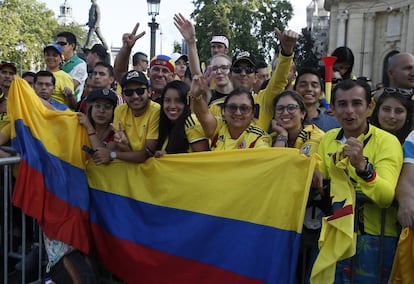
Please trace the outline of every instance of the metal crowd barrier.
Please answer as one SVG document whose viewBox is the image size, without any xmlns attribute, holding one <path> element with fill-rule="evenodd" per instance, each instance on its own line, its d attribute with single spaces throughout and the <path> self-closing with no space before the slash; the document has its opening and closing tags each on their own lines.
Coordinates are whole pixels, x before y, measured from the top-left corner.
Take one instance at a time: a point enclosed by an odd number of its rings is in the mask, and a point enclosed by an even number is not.
<svg viewBox="0 0 414 284">
<path fill-rule="evenodd" d="M 13 186 L 13 169 L 20 161 L 20 157 L 16 157 L 0 158 L 0 166 L 2 166 L 3 172 L 2 179 L 0 185 L 2 192 L 0 196 L 4 200 L 0 202 L 3 206 L 3 217 L 0 223 L 0 247 L 3 253 L 1 257 L 3 264 L 3 269 L 1 270 L 0 283 L 24 283 L 29 283 L 33 284 L 42 283 L 45 273 L 46 261 L 47 257 L 43 249 L 43 233 L 40 229 L 35 221 L 27 216 L 18 208 L 11 206 Z M 31 267 L 27 267 L 27 260 L 29 251 L 27 235 L 33 235 L 33 242 L 39 247 L 35 268 Z M 122 284 L 123 282 L 115 278 L 112 274 L 107 271 L 102 271 L 100 278 L 100 282 L 106 284 Z M 13 148 L 9 147 L 0 146 L 0 149 L 10 152 L 14 152 Z M 20 261 L 21 266 L 17 270 L 14 266 Z M 21 223 L 17 224 L 16 220 L 20 220 L 21 217 Z M 30 224 L 27 227 L 28 219 Z M 18 236 L 15 235 L 17 229 Z M 26 228 L 29 228 L 29 233 Z"/>
</svg>

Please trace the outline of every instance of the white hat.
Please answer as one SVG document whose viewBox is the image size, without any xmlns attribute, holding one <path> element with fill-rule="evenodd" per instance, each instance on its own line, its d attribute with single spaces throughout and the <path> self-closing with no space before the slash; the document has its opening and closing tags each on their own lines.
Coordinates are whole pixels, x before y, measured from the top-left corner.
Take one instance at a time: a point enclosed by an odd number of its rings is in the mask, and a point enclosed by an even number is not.
<svg viewBox="0 0 414 284">
<path fill-rule="evenodd" d="M 170 55 L 171 59 L 175 62 L 179 60 L 180 58 L 184 58 L 184 62 L 185 60 L 187 63 L 188 59 L 188 56 L 184 54 L 182 54 L 175 52 L 177 53 L 173 53 Z"/>
<path fill-rule="evenodd" d="M 210 42 L 210 43 L 217 42 L 215 43 L 220 43 L 224 44 L 227 49 L 229 46 L 229 40 L 224 36 L 213 36 Z"/>
</svg>

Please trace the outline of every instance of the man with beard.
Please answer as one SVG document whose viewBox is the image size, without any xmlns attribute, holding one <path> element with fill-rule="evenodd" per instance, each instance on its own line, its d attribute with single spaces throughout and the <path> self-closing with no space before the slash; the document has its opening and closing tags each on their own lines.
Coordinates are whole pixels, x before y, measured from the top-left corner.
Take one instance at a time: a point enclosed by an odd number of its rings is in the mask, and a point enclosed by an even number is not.
<svg viewBox="0 0 414 284">
<path fill-rule="evenodd" d="M 131 162 L 141 163 L 154 154 L 157 143 L 160 109 L 160 105 L 150 100 L 148 85 L 148 81 L 144 73 L 133 70 L 126 73 L 121 80 L 121 84 L 123 97 L 126 103 L 116 107 L 113 122 L 115 134 L 114 141 L 116 145 L 115 151 L 110 151 L 106 148 L 98 147 L 94 156 L 96 164 L 105 164 L 115 159 Z"/>
</svg>

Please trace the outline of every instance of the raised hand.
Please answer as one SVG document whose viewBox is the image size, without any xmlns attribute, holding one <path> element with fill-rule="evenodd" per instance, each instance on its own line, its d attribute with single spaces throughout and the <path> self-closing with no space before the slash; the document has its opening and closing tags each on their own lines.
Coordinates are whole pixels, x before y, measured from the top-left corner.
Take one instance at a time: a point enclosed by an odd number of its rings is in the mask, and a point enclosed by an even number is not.
<svg viewBox="0 0 414 284">
<path fill-rule="evenodd" d="M 193 40 L 195 41 L 196 36 L 195 35 L 195 29 L 192 23 L 188 20 L 181 14 L 180 13 L 174 15 L 174 24 L 180 32 L 183 37 L 187 42 Z"/>
<path fill-rule="evenodd" d="M 122 35 L 123 46 L 128 48 L 131 49 L 135 44 L 138 39 L 142 37 L 145 33 L 145 31 L 141 32 L 142 33 L 137 34 L 138 29 L 140 25 L 138 21 L 131 33 L 126 33 Z"/>
<path fill-rule="evenodd" d="M 299 38 L 299 34 L 291 30 L 287 30 L 283 32 L 281 32 L 276 26 L 274 30 L 276 36 L 280 41 L 281 46 L 284 53 L 289 54 L 293 53 L 295 44 Z"/>
<path fill-rule="evenodd" d="M 83 113 L 79 112 L 78 114 L 77 112 L 79 124 L 83 126 L 87 131 L 89 133 L 95 132 L 95 130 L 91 123 L 90 122 L 88 116 Z"/>
<path fill-rule="evenodd" d="M 125 133 L 125 132 L 122 127 L 122 123 L 120 122 L 119 121 L 118 130 L 112 123 L 111 125 L 112 129 L 114 132 L 114 142 L 118 144 L 125 145 L 129 145 L 129 141 Z"/>
<path fill-rule="evenodd" d="M 207 92 L 208 86 L 207 81 L 205 77 L 201 75 L 195 75 L 193 78 L 190 91 L 193 96 L 196 97 L 203 95 L 205 95 Z"/>
</svg>

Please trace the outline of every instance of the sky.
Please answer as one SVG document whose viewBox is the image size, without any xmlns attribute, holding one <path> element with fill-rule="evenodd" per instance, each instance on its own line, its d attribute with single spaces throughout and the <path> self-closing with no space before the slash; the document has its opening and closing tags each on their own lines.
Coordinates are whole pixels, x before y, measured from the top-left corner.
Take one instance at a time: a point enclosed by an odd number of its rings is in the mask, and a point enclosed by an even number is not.
<svg viewBox="0 0 414 284">
<path fill-rule="evenodd" d="M 145 31 L 147 33 L 140 39 L 139 39 L 133 49 L 133 52 L 141 51 L 149 55 L 150 47 L 150 29 L 147 24 L 152 20 L 148 15 L 147 0 L 97 0 L 101 13 L 101 20 L 100 25 L 102 34 L 110 47 L 122 47 L 122 34 L 131 32 L 137 22 L 141 24 L 137 32 Z M 173 15 L 179 12 L 189 19 L 191 12 L 195 9 L 191 0 L 160 0 L 160 14 L 156 17 L 156 21 L 160 24 L 160 28 L 157 32 L 156 37 L 156 54 L 163 54 L 170 55 L 173 50 L 173 44 L 175 40 L 181 43 L 182 38 L 181 35 L 173 23 Z M 302 28 L 306 26 L 306 7 L 312 0 L 307 0 L 304 5 L 304 0 L 290 0 L 294 9 L 294 14 L 292 19 L 289 23 L 289 28 L 299 33 Z M 88 14 L 91 2 L 87 0 L 67 0 L 67 2 L 72 8 L 72 15 L 76 22 L 82 24 L 86 24 L 88 20 Z M 56 18 L 59 14 L 59 8 L 65 0 L 39 0 L 37 1 L 45 3 L 47 7 L 55 12 Z"/>
</svg>

